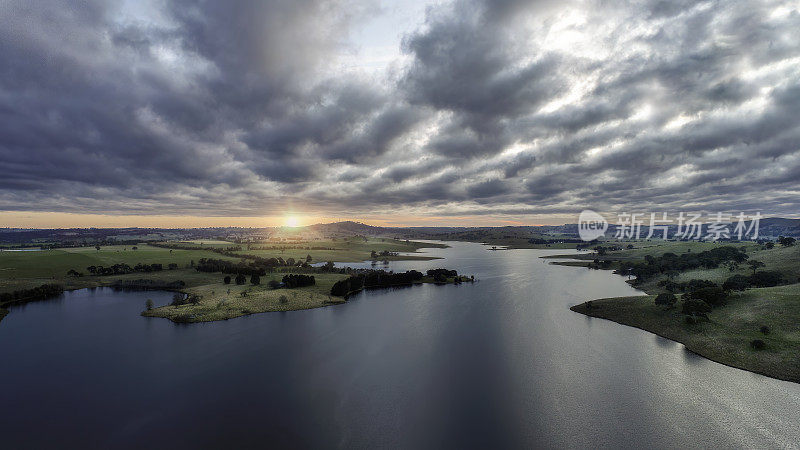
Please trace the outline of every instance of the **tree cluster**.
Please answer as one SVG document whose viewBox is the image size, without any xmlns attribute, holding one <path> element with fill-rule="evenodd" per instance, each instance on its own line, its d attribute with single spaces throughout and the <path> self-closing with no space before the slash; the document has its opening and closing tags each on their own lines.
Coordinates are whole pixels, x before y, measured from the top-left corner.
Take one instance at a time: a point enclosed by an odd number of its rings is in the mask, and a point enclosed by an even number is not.
<svg viewBox="0 0 800 450">
<path fill-rule="evenodd" d="M 423 274 L 419 271 L 413 270 L 401 273 L 395 273 L 382 270 L 369 270 L 369 271 L 355 275 L 343 280 L 336 282 L 331 289 L 331 295 L 343 297 L 366 288 L 375 288 L 396 286 L 409 285 L 423 278 Z M 440 271 L 446 269 L 436 269 Z"/>
<path fill-rule="evenodd" d="M 17 290 L 0 294 L 0 303 L 20 303 L 38 300 L 42 300 L 58 296 L 63 294 L 64 290 L 63 286 L 55 284 L 43 284 L 43 285 L 30 289 Z"/>
<path fill-rule="evenodd" d="M 185 282 L 181 280 L 169 281 L 165 281 L 145 279 L 138 279 L 134 280 L 117 280 L 113 282 L 111 286 L 115 289 L 130 290 L 175 290 L 183 288 L 185 286 Z"/>
<path fill-rule="evenodd" d="M 736 290 L 737 291 L 742 291 L 748 288 L 755 287 L 770 287 L 780 285 L 785 281 L 781 273 L 776 271 L 759 271 L 750 276 L 746 276 L 738 274 L 730 277 L 723 283 L 722 288 L 728 291 Z"/>
<path fill-rule="evenodd" d="M 296 261 L 292 258 L 267 258 L 255 257 L 252 255 L 236 255 L 236 257 L 250 260 L 250 262 L 239 261 L 235 262 L 229 260 L 206 258 L 201 258 L 195 268 L 199 271 L 211 273 L 216 272 L 221 272 L 227 274 L 243 273 L 247 275 L 257 274 L 262 276 L 278 267 L 310 267 L 304 260 Z"/>
<path fill-rule="evenodd" d="M 673 273 L 700 268 L 714 269 L 724 262 L 742 263 L 748 259 L 748 255 L 738 248 L 731 246 L 722 246 L 709 250 L 696 253 L 686 253 L 679 255 L 672 253 L 666 253 L 659 257 L 647 255 L 644 263 L 634 263 L 628 266 L 627 274 L 636 276 L 637 282 L 641 282 L 664 273 Z"/>
<path fill-rule="evenodd" d="M 179 306 L 189 304 L 194 304 L 194 305 L 198 304 L 202 298 L 202 296 L 194 294 L 186 295 L 179 293 L 175 293 L 172 300 L 171 305 L 174 306 Z"/>
<path fill-rule="evenodd" d="M 556 239 L 534 238 L 530 238 L 527 243 L 534 244 L 543 244 L 566 243 L 571 243 L 582 244 L 586 242 L 581 239 L 570 238 Z"/>
<path fill-rule="evenodd" d="M 376 250 L 372 250 L 371 253 L 371 259 L 375 260 L 379 258 L 392 257 L 397 256 L 400 254 L 397 252 L 393 252 L 386 250 L 379 252 L 374 251 Z"/>
<path fill-rule="evenodd" d="M 146 273 L 163 270 L 163 265 L 159 263 L 147 264 L 139 263 L 132 267 L 125 263 L 118 263 L 108 267 L 100 266 L 90 266 L 85 269 L 91 274 L 100 276 L 103 275 L 121 275 L 140 272 Z M 68 274 L 75 272 L 73 269 Z"/>
<path fill-rule="evenodd" d="M 282 281 L 287 288 L 294 288 L 315 285 L 316 283 L 315 277 L 313 275 L 293 274 L 286 274 L 282 279 Z"/>
<path fill-rule="evenodd" d="M 457 270 L 451 270 L 439 268 L 440 269 L 431 269 L 427 270 L 427 276 L 432 277 L 436 283 L 440 283 L 447 282 L 447 279 L 451 277 L 457 277 L 458 275 Z"/>
</svg>

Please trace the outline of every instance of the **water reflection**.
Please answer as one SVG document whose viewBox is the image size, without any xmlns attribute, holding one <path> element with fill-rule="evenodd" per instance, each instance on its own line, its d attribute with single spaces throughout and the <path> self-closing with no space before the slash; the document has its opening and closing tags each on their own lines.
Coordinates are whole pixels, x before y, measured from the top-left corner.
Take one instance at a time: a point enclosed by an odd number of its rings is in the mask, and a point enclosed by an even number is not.
<svg viewBox="0 0 800 450">
<path fill-rule="evenodd" d="M 0 325 L 4 364 L 0 364 L 0 380 L 7 389 L 0 390 L 0 428 L 4 447 L 146 447 L 265 447 L 361 448 L 678 447 L 792 447 L 800 440 L 793 412 L 800 410 L 799 386 L 715 364 L 688 352 L 685 347 L 643 331 L 571 312 L 569 306 L 594 298 L 637 294 L 622 278 L 606 272 L 546 264 L 538 256 L 567 252 L 563 250 L 489 250 L 477 244 L 451 243 L 452 248 L 427 250 L 445 260 L 390 262 L 390 271 L 446 267 L 477 276 L 479 283 L 456 286 L 429 285 L 360 292 L 344 305 L 305 311 L 253 315 L 222 322 L 183 325 L 139 316 L 147 297 L 159 304 L 169 303 L 170 293 L 86 290 L 67 293 L 62 300 L 16 307 Z"/>
</svg>

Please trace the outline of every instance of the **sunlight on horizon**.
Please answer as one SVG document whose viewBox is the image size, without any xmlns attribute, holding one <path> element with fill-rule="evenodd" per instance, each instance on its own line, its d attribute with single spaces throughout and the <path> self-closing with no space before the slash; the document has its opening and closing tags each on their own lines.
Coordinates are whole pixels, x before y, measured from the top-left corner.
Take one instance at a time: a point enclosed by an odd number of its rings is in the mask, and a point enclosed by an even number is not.
<svg viewBox="0 0 800 450">
<path fill-rule="evenodd" d="M 286 227 L 295 228 L 301 226 L 301 222 L 299 218 L 297 216 L 291 215 L 287 215 L 286 219 L 285 220 L 285 225 Z"/>
</svg>

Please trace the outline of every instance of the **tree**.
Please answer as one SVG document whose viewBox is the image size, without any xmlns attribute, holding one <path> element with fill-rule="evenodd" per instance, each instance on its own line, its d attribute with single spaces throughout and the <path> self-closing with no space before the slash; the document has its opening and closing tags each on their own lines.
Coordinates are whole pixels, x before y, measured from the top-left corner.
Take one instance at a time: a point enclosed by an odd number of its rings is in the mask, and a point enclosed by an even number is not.
<svg viewBox="0 0 800 450">
<path fill-rule="evenodd" d="M 132 249 L 133 250 L 135 251 L 139 249 L 138 248 L 137 246 L 133 246 Z"/>
<path fill-rule="evenodd" d="M 735 290 L 738 291 L 742 291 L 750 287 L 750 280 L 746 276 L 739 274 L 730 277 L 723 283 L 722 288 L 727 291 Z"/>
<path fill-rule="evenodd" d="M 750 284 L 757 287 L 769 287 L 776 286 L 784 282 L 783 278 L 780 272 L 774 271 L 761 271 L 756 273 L 749 277 Z"/>
<path fill-rule="evenodd" d="M 665 306 L 669 308 L 673 307 L 677 301 L 677 299 L 675 295 L 671 293 L 662 293 L 655 297 L 655 304 L 661 306 Z"/>
<path fill-rule="evenodd" d="M 792 246 L 796 243 L 796 239 L 792 237 L 788 237 L 780 236 L 778 238 L 778 243 L 786 247 L 791 246 Z"/>
<path fill-rule="evenodd" d="M 228 275 L 224 277 L 223 281 L 226 285 L 231 283 L 231 277 Z"/>
<path fill-rule="evenodd" d="M 259 285 L 260 283 L 260 277 L 259 275 L 254 273 L 254 274 L 251 275 L 250 282 L 253 285 Z"/>
<path fill-rule="evenodd" d="M 700 300 L 712 306 L 718 306 L 722 305 L 726 302 L 727 296 L 726 292 L 719 287 L 715 286 L 713 287 L 705 287 L 685 294 L 690 298 L 696 300 Z"/>
<path fill-rule="evenodd" d="M 765 263 L 755 260 L 749 260 L 748 262 L 747 260 L 747 265 L 753 270 L 753 274 L 755 274 L 758 268 L 766 266 L 765 265 Z"/>
<path fill-rule="evenodd" d="M 770 241 L 765 243 L 764 246 L 767 249 L 773 249 L 774 247 L 774 243 Z"/>
<path fill-rule="evenodd" d="M 174 293 L 173 295 L 171 305 L 176 306 L 182 305 L 186 303 L 184 294 L 179 293 Z"/>
<path fill-rule="evenodd" d="M 145 305 L 147 310 L 152 310 L 154 306 L 154 303 L 152 299 L 148 298 Z"/>
<path fill-rule="evenodd" d="M 372 250 L 371 253 L 371 258 L 372 260 L 376 260 L 377 258 L 377 254 L 375 250 Z"/>
<path fill-rule="evenodd" d="M 95 247 L 98 252 L 101 248 L 100 245 L 96 245 Z"/>
<path fill-rule="evenodd" d="M 711 306 L 707 303 L 703 301 L 699 300 L 689 299 L 683 300 L 682 312 L 687 315 L 694 316 L 706 317 L 706 314 L 711 311 Z"/>
<path fill-rule="evenodd" d="M 240 273 L 236 275 L 235 282 L 237 285 L 241 285 L 245 284 L 246 280 L 246 276 L 244 274 Z"/>
</svg>

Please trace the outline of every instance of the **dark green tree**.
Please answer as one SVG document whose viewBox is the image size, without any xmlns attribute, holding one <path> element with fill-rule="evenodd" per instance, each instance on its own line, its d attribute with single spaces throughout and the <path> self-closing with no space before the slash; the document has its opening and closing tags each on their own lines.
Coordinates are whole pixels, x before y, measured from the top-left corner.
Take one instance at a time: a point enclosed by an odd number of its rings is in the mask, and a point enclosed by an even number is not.
<svg viewBox="0 0 800 450">
<path fill-rule="evenodd" d="M 662 293 L 657 295 L 655 299 L 655 304 L 660 306 L 664 306 L 670 308 L 674 306 L 677 301 L 677 297 L 671 293 Z"/>
<path fill-rule="evenodd" d="M 765 265 L 765 263 L 755 260 L 749 260 L 748 262 L 747 260 L 747 265 L 753 270 L 753 274 L 755 274 L 758 268 L 766 266 Z"/>
<path fill-rule="evenodd" d="M 682 309 L 682 313 L 688 315 L 693 316 L 706 317 L 707 313 L 711 311 L 711 306 L 707 303 L 703 301 L 699 300 L 689 299 L 683 300 Z"/>
</svg>

